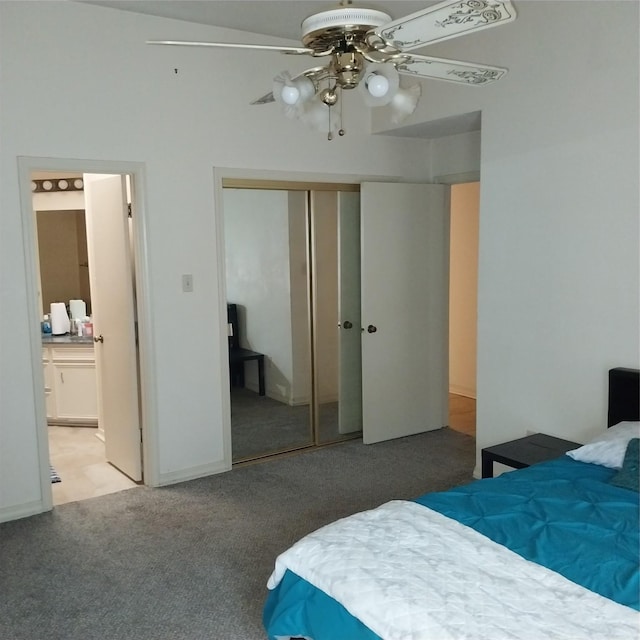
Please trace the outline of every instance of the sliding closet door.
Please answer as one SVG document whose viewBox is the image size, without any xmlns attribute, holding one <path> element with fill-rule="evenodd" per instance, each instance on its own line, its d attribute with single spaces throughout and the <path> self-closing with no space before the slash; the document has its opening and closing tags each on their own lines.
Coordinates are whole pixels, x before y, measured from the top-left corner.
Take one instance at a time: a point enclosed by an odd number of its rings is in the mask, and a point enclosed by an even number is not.
<svg viewBox="0 0 640 640">
<path fill-rule="evenodd" d="M 319 191 L 310 193 L 312 240 L 312 280 L 314 356 L 314 387 L 317 404 L 317 420 L 316 435 L 318 443 L 334 442 L 351 437 L 362 430 L 360 334 L 359 194 L 350 192 Z"/>
<path fill-rule="evenodd" d="M 448 409 L 448 292 L 449 220 L 448 187 L 439 185 L 366 183 L 361 185 L 362 288 L 363 442 L 371 443 L 439 428 L 446 424 Z"/>
<path fill-rule="evenodd" d="M 338 325 L 339 345 L 339 431 L 342 435 L 362 431 L 362 378 L 361 313 L 361 263 L 360 240 L 360 194 L 352 192 L 339 192 L 338 197 L 338 236 L 339 258 L 339 321 Z"/>
<path fill-rule="evenodd" d="M 234 355 L 233 346 L 261 354 L 264 360 L 264 395 L 260 394 L 259 362 L 253 358 L 241 364 L 230 362 L 232 459 L 237 462 L 281 452 L 352 438 L 362 431 L 359 193 L 349 186 L 350 191 L 339 191 L 331 185 L 320 185 L 316 191 L 290 183 L 291 189 L 264 189 L 225 187 L 223 191 L 227 303 L 233 306 L 237 318 L 230 342 L 230 356 Z"/>
<path fill-rule="evenodd" d="M 309 337 L 308 236 L 305 193 L 293 191 L 225 188 L 223 192 L 226 268 L 227 303 L 236 307 L 237 321 L 233 336 L 238 348 L 262 355 L 264 365 L 264 395 L 260 394 L 259 359 L 230 363 L 232 456 L 235 462 L 312 445 L 310 343 Z"/>
</svg>

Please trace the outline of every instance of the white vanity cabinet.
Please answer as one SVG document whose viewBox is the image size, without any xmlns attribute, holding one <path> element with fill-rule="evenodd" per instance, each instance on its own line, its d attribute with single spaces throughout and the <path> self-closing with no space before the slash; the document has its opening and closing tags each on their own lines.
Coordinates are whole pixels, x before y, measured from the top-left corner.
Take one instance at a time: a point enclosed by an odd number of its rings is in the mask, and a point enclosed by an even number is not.
<svg viewBox="0 0 640 640">
<path fill-rule="evenodd" d="M 43 361 L 45 376 L 45 392 L 48 422 L 52 423 L 97 425 L 98 419 L 96 372 L 93 345 L 68 344 L 70 345 L 43 346 Z"/>
</svg>

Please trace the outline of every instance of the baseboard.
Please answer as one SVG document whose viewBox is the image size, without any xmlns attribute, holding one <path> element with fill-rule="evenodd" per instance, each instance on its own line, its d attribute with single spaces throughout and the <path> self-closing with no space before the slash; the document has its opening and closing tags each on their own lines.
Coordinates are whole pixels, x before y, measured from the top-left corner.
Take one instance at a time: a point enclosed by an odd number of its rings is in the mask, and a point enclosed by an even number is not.
<svg viewBox="0 0 640 640">
<path fill-rule="evenodd" d="M 43 501 L 35 501 L 0 509 L 0 522 L 6 522 L 36 515 L 48 511 L 44 506 Z"/>
<path fill-rule="evenodd" d="M 199 478 L 226 472 L 231 470 L 231 466 L 223 462 L 218 462 L 189 468 L 174 472 L 159 475 L 158 482 L 152 486 L 166 486 Z"/>
<path fill-rule="evenodd" d="M 474 389 L 456 385 L 449 385 L 449 394 L 459 395 L 470 398 L 476 399 L 476 390 Z"/>
<path fill-rule="evenodd" d="M 78 419 L 49 418 L 48 417 L 47 424 L 49 426 L 71 426 L 93 428 L 97 428 L 99 423 L 97 419 L 90 419 L 88 418 Z"/>
<path fill-rule="evenodd" d="M 319 404 L 327 404 L 339 402 L 339 396 L 336 394 L 329 394 L 331 395 L 326 395 L 319 398 Z"/>
<path fill-rule="evenodd" d="M 278 402 L 292 406 L 294 406 L 297 404 L 308 404 L 308 401 L 304 402 L 296 403 L 291 401 L 289 397 L 284 395 L 273 389 L 267 388 L 265 391 L 265 396 Z M 259 387 L 250 382 L 245 382 L 245 388 L 259 395 Z"/>
</svg>

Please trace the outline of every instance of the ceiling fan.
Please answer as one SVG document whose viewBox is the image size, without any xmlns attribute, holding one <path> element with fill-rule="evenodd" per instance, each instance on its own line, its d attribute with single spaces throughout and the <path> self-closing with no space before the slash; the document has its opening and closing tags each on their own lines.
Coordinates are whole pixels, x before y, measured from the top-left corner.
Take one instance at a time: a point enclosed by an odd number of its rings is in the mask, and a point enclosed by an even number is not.
<svg viewBox="0 0 640 640">
<path fill-rule="evenodd" d="M 277 52 L 292 55 L 306 55 L 329 60 L 324 66 L 315 66 L 294 76 L 285 71 L 274 78 L 272 91 L 256 100 L 251 104 L 280 103 L 288 117 L 297 118 L 318 129 L 327 128 L 330 141 L 339 125 L 338 135 L 344 135 L 341 113 L 339 123 L 332 117 L 331 108 L 342 104 L 340 97 L 343 90 L 358 89 L 366 105 L 372 107 L 390 105 L 392 122 L 399 123 L 414 111 L 421 93 L 419 83 L 407 89 L 400 88 L 399 74 L 448 81 L 477 86 L 498 80 L 507 72 L 505 68 L 455 60 L 436 58 L 412 53 L 421 47 L 513 21 L 517 16 L 510 0 L 446 0 L 395 20 L 383 11 L 351 6 L 351 0 L 342 0 L 339 7 L 311 15 L 302 22 L 302 47 L 170 40 L 149 40 L 146 44 L 249 49 Z"/>
</svg>

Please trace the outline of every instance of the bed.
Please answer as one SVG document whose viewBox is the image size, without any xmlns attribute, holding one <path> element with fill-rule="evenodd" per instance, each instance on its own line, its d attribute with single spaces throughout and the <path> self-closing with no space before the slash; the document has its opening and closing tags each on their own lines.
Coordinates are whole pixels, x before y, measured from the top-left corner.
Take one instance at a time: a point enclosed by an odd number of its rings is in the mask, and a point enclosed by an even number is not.
<svg viewBox="0 0 640 640">
<path fill-rule="evenodd" d="M 640 371 L 618 367 L 609 371 L 608 428 L 602 435 L 560 458 L 440 493 L 425 494 L 413 501 L 396 500 L 335 522 L 304 537 L 276 559 L 262 618 L 270 640 L 297 638 L 317 640 L 373 640 L 378 638 L 412 640 L 483 639 L 638 638 L 640 629 L 638 449 L 640 398 Z"/>
</svg>

